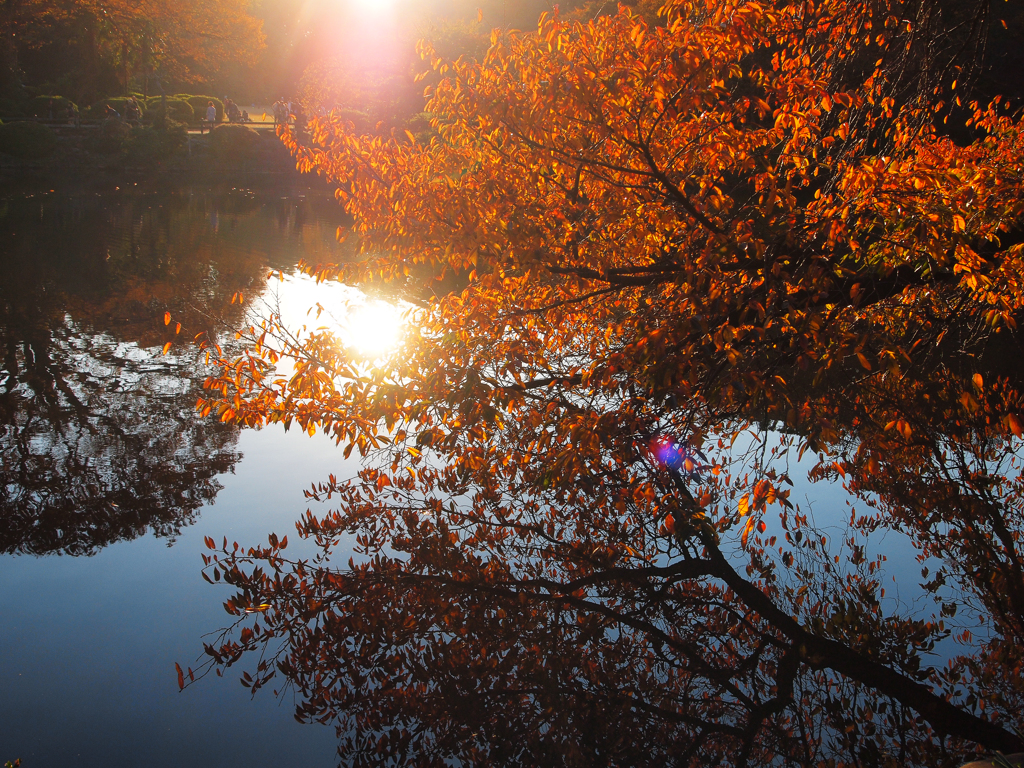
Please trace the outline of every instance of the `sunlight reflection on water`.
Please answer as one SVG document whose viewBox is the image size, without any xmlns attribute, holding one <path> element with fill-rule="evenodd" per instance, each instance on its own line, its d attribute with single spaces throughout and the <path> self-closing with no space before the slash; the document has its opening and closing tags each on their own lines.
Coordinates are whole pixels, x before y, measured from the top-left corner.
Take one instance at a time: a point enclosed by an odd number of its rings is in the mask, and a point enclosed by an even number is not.
<svg viewBox="0 0 1024 768">
<path fill-rule="evenodd" d="M 323 329 L 330 331 L 355 359 L 371 361 L 384 357 L 398 346 L 409 325 L 410 306 L 404 304 L 372 298 L 357 288 L 335 282 L 320 282 L 300 272 L 271 278 L 259 300 L 253 303 L 250 313 L 250 322 L 258 322 L 272 313 L 280 318 L 281 324 L 293 334 Z M 285 360 L 278 365 L 279 373 L 285 374 L 289 367 Z"/>
</svg>

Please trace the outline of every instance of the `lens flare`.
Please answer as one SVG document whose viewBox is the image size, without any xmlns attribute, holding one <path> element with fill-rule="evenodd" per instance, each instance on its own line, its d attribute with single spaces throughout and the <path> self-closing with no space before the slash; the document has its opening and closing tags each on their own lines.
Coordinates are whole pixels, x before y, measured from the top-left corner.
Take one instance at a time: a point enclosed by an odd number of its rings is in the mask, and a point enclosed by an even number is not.
<svg viewBox="0 0 1024 768">
<path fill-rule="evenodd" d="M 651 441 L 649 448 L 656 461 L 664 467 L 688 474 L 697 475 L 708 462 L 700 451 L 693 449 L 689 445 L 666 438 L 659 438 Z"/>
</svg>

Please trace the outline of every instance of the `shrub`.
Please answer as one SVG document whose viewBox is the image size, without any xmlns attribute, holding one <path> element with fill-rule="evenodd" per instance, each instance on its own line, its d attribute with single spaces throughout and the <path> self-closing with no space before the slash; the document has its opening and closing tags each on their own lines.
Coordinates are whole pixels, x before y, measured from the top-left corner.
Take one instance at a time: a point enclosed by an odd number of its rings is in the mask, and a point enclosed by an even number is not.
<svg viewBox="0 0 1024 768">
<path fill-rule="evenodd" d="M 44 125 L 31 122 L 15 122 L 0 125 L 0 152 L 23 159 L 41 159 L 51 155 L 58 143 L 54 132 Z"/>
<path fill-rule="evenodd" d="M 186 123 L 194 122 L 195 118 L 194 110 L 188 102 L 172 97 L 166 97 L 167 117 L 174 121 Z M 150 97 L 147 101 L 147 118 L 157 120 L 164 117 L 161 97 Z"/>
<path fill-rule="evenodd" d="M 121 150 L 131 131 L 130 127 L 122 120 L 111 118 L 102 122 L 99 130 L 88 137 L 84 143 L 86 150 L 100 154 L 113 154 Z"/>
<path fill-rule="evenodd" d="M 112 97 L 97 102 L 91 106 L 85 116 L 95 119 L 103 119 L 106 113 L 106 106 L 110 105 L 123 119 L 126 115 L 127 109 L 127 98 L 123 97 Z M 146 115 L 146 103 L 138 99 L 137 102 L 144 118 Z"/>
<path fill-rule="evenodd" d="M 190 104 L 193 108 L 196 120 L 204 120 L 206 112 L 209 102 L 213 102 L 217 112 L 217 123 L 223 122 L 224 118 L 224 106 L 222 101 L 216 97 L 199 95 L 192 96 L 180 96 L 175 98 L 182 98 Z"/>
<path fill-rule="evenodd" d="M 343 108 L 336 108 L 331 110 L 331 114 L 354 124 L 355 130 L 359 133 L 366 132 L 372 129 L 373 125 L 370 116 L 367 112 L 353 109 Z"/>
<path fill-rule="evenodd" d="M 49 118 L 51 113 L 50 102 L 53 102 L 52 114 L 54 119 L 63 119 L 69 116 L 69 111 L 73 104 L 70 99 L 60 96 L 36 96 L 31 101 L 29 107 L 31 115 L 40 118 Z"/>
<path fill-rule="evenodd" d="M 228 159 L 240 159 L 245 156 L 253 154 L 260 140 L 258 132 L 244 124 L 223 124 L 216 127 L 211 133 L 210 146 L 215 154 Z"/>
<path fill-rule="evenodd" d="M 146 165 L 168 159 L 183 147 L 187 139 L 187 128 L 185 124 L 167 120 L 162 126 L 145 126 L 132 129 L 128 138 L 124 144 L 125 160 L 131 164 Z"/>
<path fill-rule="evenodd" d="M 24 110 L 19 102 L 9 98 L 0 98 L 0 116 L 8 118 L 17 118 L 25 116 Z"/>
<path fill-rule="evenodd" d="M 131 130 L 130 126 L 122 120 L 114 118 L 108 118 L 103 121 L 100 126 L 100 133 L 105 136 L 122 140 L 127 138 Z"/>
</svg>

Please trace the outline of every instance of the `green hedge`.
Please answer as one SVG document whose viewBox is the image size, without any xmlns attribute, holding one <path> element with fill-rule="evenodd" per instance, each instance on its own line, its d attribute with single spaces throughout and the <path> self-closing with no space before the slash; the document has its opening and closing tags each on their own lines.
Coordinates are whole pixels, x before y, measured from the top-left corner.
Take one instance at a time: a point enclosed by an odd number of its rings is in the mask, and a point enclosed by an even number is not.
<svg viewBox="0 0 1024 768">
<path fill-rule="evenodd" d="M 105 155 L 112 155 L 121 151 L 132 129 L 124 120 L 110 118 L 102 120 L 97 131 L 90 131 L 83 141 L 84 148 L 93 153 Z"/>
<path fill-rule="evenodd" d="M 212 130 L 210 140 L 210 146 L 214 153 L 225 158 L 237 159 L 253 153 L 260 140 L 259 132 L 243 124 L 222 124 Z"/>
<path fill-rule="evenodd" d="M 83 116 L 95 119 L 101 119 L 105 117 L 105 109 L 107 105 L 111 106 L 120 115 L 123 120 L 126 116 L 128 99 L 124 97 L 112 97 L 97 102 L 89 107 L 87 114 Z M 140 100 L 136 100 L 143 117 L 146 117 L 147 110 L 146 103 Z"/>
<path fill-rule="evenodd" d="M 134 165 L 148 165 L 164 161 L 176 154 L 184 147 L 187 140 L 187 125 L 167 120 L 162 127 L 145 126 L 133 128 L 123 148 L 125 161 Z"/>
<path fill-rule="evenodd" d="M 30 103 L 30 111 L 32 116 L 43 118 L 48 118 L 50 115 L 50 101 L 53 100 L 53 115 L 54 119 L 64 119 L 69 117 L 69 108 L 73 106 L 71 100 L 61 96 L 35 96 Z"/>
<path fill-rule="evenodd" d="M 208 105 L 212 101 L 217 111 L 217 122 L 223 122 L 225 118 L 223 101 L 213 96 L 188 94 L 183 93 L 165 97 L 170 119 L 177 122 L 194 123 L 204 119 Z M 111 97 L 100 101 L 92 105 L 83 116 L 101 120 L 105 115 L 105 109 L 108 104 L 124 118 L 126 114 L 127 99 L 123 97 Z M 151 96 L 145 99 L 137 95 L 136 100 L 142 112 L 143 117 L 148 121 L 158 118 L 162 115 L 160 108 L 162 101 L 162 96 Z M 49 97 L 36 97 L 32 103 L 32 115 L 44 117 L 48 114 Z M 0 115 L 22 116 L 12 101 L 8 110 L 4 110 L 5 104 L 0 99 Z M 69 101 L 61 97 L 51 97 L 59 100 L 63 103 Z"/>
<path fill-rule="evenodd" d="M 41 159 L 49 156 L 57 146 L 57 138 L 53 131 L 44 125 L 33 122 L 14 122 L 0 125 L 0 152 L 23 159 Z"/>
<path fill-rule="evenodd" d="M 191 123 L 195 121 L 195 114 L 193 108 L 188 102 L 172 97 L 166 97 L 167 116 L 172 120 L 185 123 Z M 162 97 L 158 96 L 148 98 L 146 103 L 147 113 L 147 119 L 158 119 L 163 116 L 162 105 Z"/>
<path fill-rule="evenodd" d="M 25 117 L 25 112 L 21 103 L 9 98 L 0 98 L 0 116 L 7 118 L 16 118 Z"/>
<path fill-rule="evenodd" d="M 216 121 L 219 123 L 224 121 L 224 106 L 222 101 L 216 97 L 201 95 L 178 94 L 174 98 L 183 100 L 189 103 L 193 108 L 196 121 L 205 120 L 206 111 L 210 102 L 213 102 L 217 112 L 217 116 Z"/>
</svg>

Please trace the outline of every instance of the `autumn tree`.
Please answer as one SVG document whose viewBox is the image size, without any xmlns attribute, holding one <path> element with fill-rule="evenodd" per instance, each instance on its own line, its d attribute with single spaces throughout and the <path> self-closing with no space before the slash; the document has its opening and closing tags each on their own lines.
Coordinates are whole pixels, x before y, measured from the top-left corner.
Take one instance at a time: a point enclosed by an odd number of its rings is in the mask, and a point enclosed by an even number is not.
<svg viewBox="0 0 1024 768">
<path fill-rule="evenodd" d="M 171 82 L 188 83 L 207 78 L 228 62 L 255 63 L 264 43 L 261 22 L 251 15 L 249 0 L 143 0 L 142 2 L 104 3 L 90 11 L 105 34 L 112 53 L 124 71 L 126 91 L 132 75 L 138 73 L 147 78 L 156 74 Z"/>
<path fill-rule="evenodd" d="M 75 40 L 83 55 L 93 54 L 107 63 L 117 72 L 122 88 L 127 92 L 136 79 L 144 90 L 154 77 L 170 83 L 188 83 L 208 79 L 229 63 L 251 64 L 256 62 L 264 44 L 263 23 L 252 14 L 248 0 L 144 0 L 99 2 L 95 0 L 11 0 L 0 4 L 0 43 L 5 77 L 17 78 L 25 54 L 48 46 L 56 36 Z M 0 83 L 10 88 L 14 82 Z"/>
<path fill-rule="evenodd" d="M 336 511 L 297 523 L 323 550 L 316 560 L 288 560 L 286 536 L 254 548 L 224 547 L 208 556 L 208 575 L 238 589 L 226 605 L 239 624 L 207 649 L 209 665 L 230 666 L 264 650 L 242 679 L 255 690 L 280 681 L 299 690 L 299 719 L 336 723 L 346 764 L 799 765 L 953 765 L 974 750 L 1022 750 L 1024 583 L 1019 455 L 1023 427 L 1017 322 L 1022 306 L 1022 126 L 1001 101 L 973 105 L 962 96 L 963 56 L 998 19 L 985 4 L 896 3 L 668 0 L 655 26 L 625 8 L 584 22 L 543 16 L 536 33 L 496 32 L 483 60 L 445 60 L 423 49 L 441 79 L 428 95 L 434 138 L 359 136 L 339 117 L 313 123 L 311 145 L 285 134 L 301 166 L 335 182 L 363 261 L 310 267 L 321 278 L 387 287 L 419 304 L 406 341 L 386 360 L 362 361 L 324 329 L 293 338 L 273 317 L 241 334 L 252 344 L 243 356 L 222 359 L 201 412 L 249 426 L 278 422 L 328 434 L 365 459 L 358 478 L 324 480 L 310 494 L 339 501 Z M 891 574 L 875 540 L 884 531 L 899 532 L 915 545 L 927 570 L 913 606 L 885 595 Z M 794 476 L 806 471 L 844 496 L 827 514 L 846 528 L 822 530 L 791 491 Z M 967 140 L 953 141 L 942 123 L 956 105 L 970 110 Z M 331 556 L 354 540 L 358 557 L 346 565 Z"/>
</svg>

